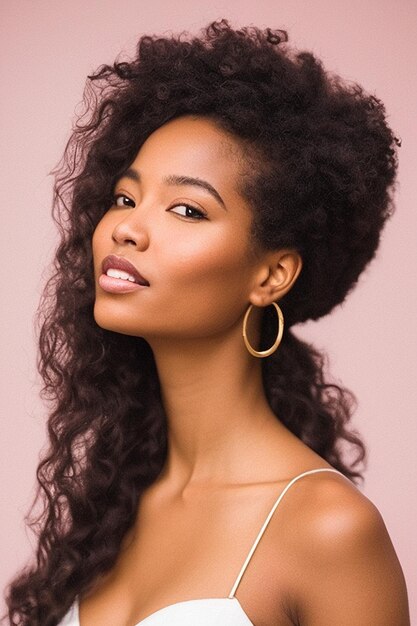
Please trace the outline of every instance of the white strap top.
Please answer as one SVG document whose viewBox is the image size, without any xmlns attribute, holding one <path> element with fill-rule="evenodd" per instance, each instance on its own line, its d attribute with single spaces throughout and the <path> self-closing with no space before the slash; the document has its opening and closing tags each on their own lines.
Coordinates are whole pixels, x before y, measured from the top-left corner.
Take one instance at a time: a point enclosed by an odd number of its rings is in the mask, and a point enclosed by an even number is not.
<svg viewBox="0 0 417 626">
<path fill-rule="evenodd" d="M 303 472 L 292 479 L 282 491 L 272 507 L 248 554 L 228 596 L 223 598 L 206 598 L 181 601 L 160 609 L 138 622 L 135 626 L 193 626 L 197 625 L 202 626 L 254 626 L 238 600 L 234 595 L 248 565 L 275 511 L 285 494 L 295 482 L 307 475 L 322 472 L 334 472 L 347 478 L 337 470 L 329 468 L 320 468 Z M 70 609 L 58 626 L 80 626 L 78 598 L 76 598 Z"/>
</svg>

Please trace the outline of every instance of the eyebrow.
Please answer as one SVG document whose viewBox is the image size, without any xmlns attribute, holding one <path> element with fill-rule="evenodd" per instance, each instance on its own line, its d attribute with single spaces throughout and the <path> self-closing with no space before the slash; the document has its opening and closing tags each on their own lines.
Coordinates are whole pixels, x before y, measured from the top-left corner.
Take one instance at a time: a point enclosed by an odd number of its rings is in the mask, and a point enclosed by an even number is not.
<svg viewBox="0 0 417 626">
<path fill-rule="evenodd" d="M 163 179 L 163 182 L 168 185 L 175 186 L 193 186 L 201 188 L 205 190 L 212 195 L 225 210 L 227 210 L 226 206 L 222 198 L 215 188 L 208 182 L 200 178 L 180 175 L 169 175 Z M 140 182 L 141 180 L 140 174 L 135 168 L 127 168 L 117 179 L 127 178 L 136 182 Z"/>
</svg>

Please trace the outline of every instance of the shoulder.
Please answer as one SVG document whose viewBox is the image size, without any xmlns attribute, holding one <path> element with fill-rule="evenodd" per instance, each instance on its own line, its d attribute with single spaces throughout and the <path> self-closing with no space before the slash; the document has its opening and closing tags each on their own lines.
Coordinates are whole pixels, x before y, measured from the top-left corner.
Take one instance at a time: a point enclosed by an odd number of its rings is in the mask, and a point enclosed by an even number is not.
<svg viewBox="0 0 417 626">
<path fill-rule="evenodd" d="M 294 543 L 300 551 L 308 548 L 309 552 L 315 547 L 323 555 L 323 548 L 330 558 L 332 552 L 343 551 L 344 546 L 352 548 L 353 544 L 360 546 L 363 541 L 368 545 L 371 540 L 378 541 L 388 533 L 382 518 L 377 508 L 350 480 L 335 472 L 318 472 L 301 476 L 289 489 L 282 501 L 281 521 L 291 517 L 296 523 L 285 528 L 289 528 L 288 540 L 294 539 Z"/>
<path fill-rule="evenodd" d="M 288 500 L 288 509 L 293 509 L 292 513 L 297 515 L 297 525 L 294 536 L 299 551 L 308 551 L 309 555 L 329 561 L 334 557 L 339 563 L 342 557 L 351 558 L 353 553 L 365 549 L 369 551 L 372 545 L 381 546 L 390 539 L 382 517 L 378 509 L 350 480 L 334 472 L 321 472 L 301 477 L 291 488 L 285 496 Z"/>
<path fill-rule="evenodd" d="M 307 618 L 302 623 L 321 624 L 333 623 L 344 624 L 357 623 L 406 624 L 407 600 L 405 584 L 401 568 L 383 519 L 378 509 L 355 485 L 341 475 L 329 472 L 322 472 L 303 477 L 294 484 L 284 498 L 288 499 L 280 521 L 291 529 L 286 533 L 296 565 L 294 593 L 299 612 Z M 404 616 L 402 621 L 395 622 L 395 614 Z M 366 618 L 361 617 L 365 611 L 370 615 Z M 343 616 L 347 610 L 350 617 Z"/>
<path fill-rule="evenodd" d="M 305 521 L 309 530 L 309 537 L 316 541 L 340 538 L 358 540 L 362 537 L 368 539 L 374 534 L 379 534 L 385 530 L 385 525 L 377 508 L 350 480 L 339 474 L 328 472 L 324 472 L 311 476 L 305 476 L 300 480 L 299 491 L 303 498 L 303 505 L 300 512 L 307 517 Z"/>
</svg>

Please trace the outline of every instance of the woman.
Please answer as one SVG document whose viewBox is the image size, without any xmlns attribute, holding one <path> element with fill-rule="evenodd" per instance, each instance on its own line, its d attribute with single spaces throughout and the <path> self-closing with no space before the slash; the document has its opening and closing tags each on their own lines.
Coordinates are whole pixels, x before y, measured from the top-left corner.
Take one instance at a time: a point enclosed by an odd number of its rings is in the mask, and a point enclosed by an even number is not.
<svg viewBox="0 0 417 626">
<path fill-rule="evenodd" d="M 234 31 L 225 20 L 208 25 L 200 37 L 141 37 L 136 60 L 100 68 L 86 92 L 87 115 L 76 127 L 56 179 L 56 214 L 63 236 L 41 308 L 40 367 L 52 408 L 49 420 L 50 450 L 38 468 L 38 479 L 45 496 L 45 511 L 31 523 L 39 528 L 38 560 L 10 585 L 8 604 L 11 624 L 53 626 L 129 626 L 196 625 L 405 626 L 409 623 L 406 589 L 401 568 L 380 514 L 356 487 L 365 453 L 363 442 L 347 427 L 354 398 L 345 390 L 324 380 L 322 355 L 292 334 L 292 325 L 323 316 L 342 302 L 376 252 L 382 228 L 391 211 L 399 143 L 386 123 L 383 103 L 326 71 L 312 54 L 286 48 L 286 32 L 251 28 Z"/>
</svg>

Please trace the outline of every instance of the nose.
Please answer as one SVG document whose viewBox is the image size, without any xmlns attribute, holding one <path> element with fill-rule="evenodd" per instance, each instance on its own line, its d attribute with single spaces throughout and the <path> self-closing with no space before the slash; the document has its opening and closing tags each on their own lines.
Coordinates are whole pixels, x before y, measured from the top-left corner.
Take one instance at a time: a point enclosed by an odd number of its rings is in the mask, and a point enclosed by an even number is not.
<svg viewBox="0 0 417 626">
<path fill-rule="evenodd" d="M 138 216 L 133 214 L 137 212 L 131 211 L 129 215 L 117 223 L 113 229 L 112 238 L 114 241 L 120 245 L 128 245 L 136 248 L 139 250 L 145 250 L 149 245 L 149 235 L 144 226 L 139 223 Z"/>
</svg>

